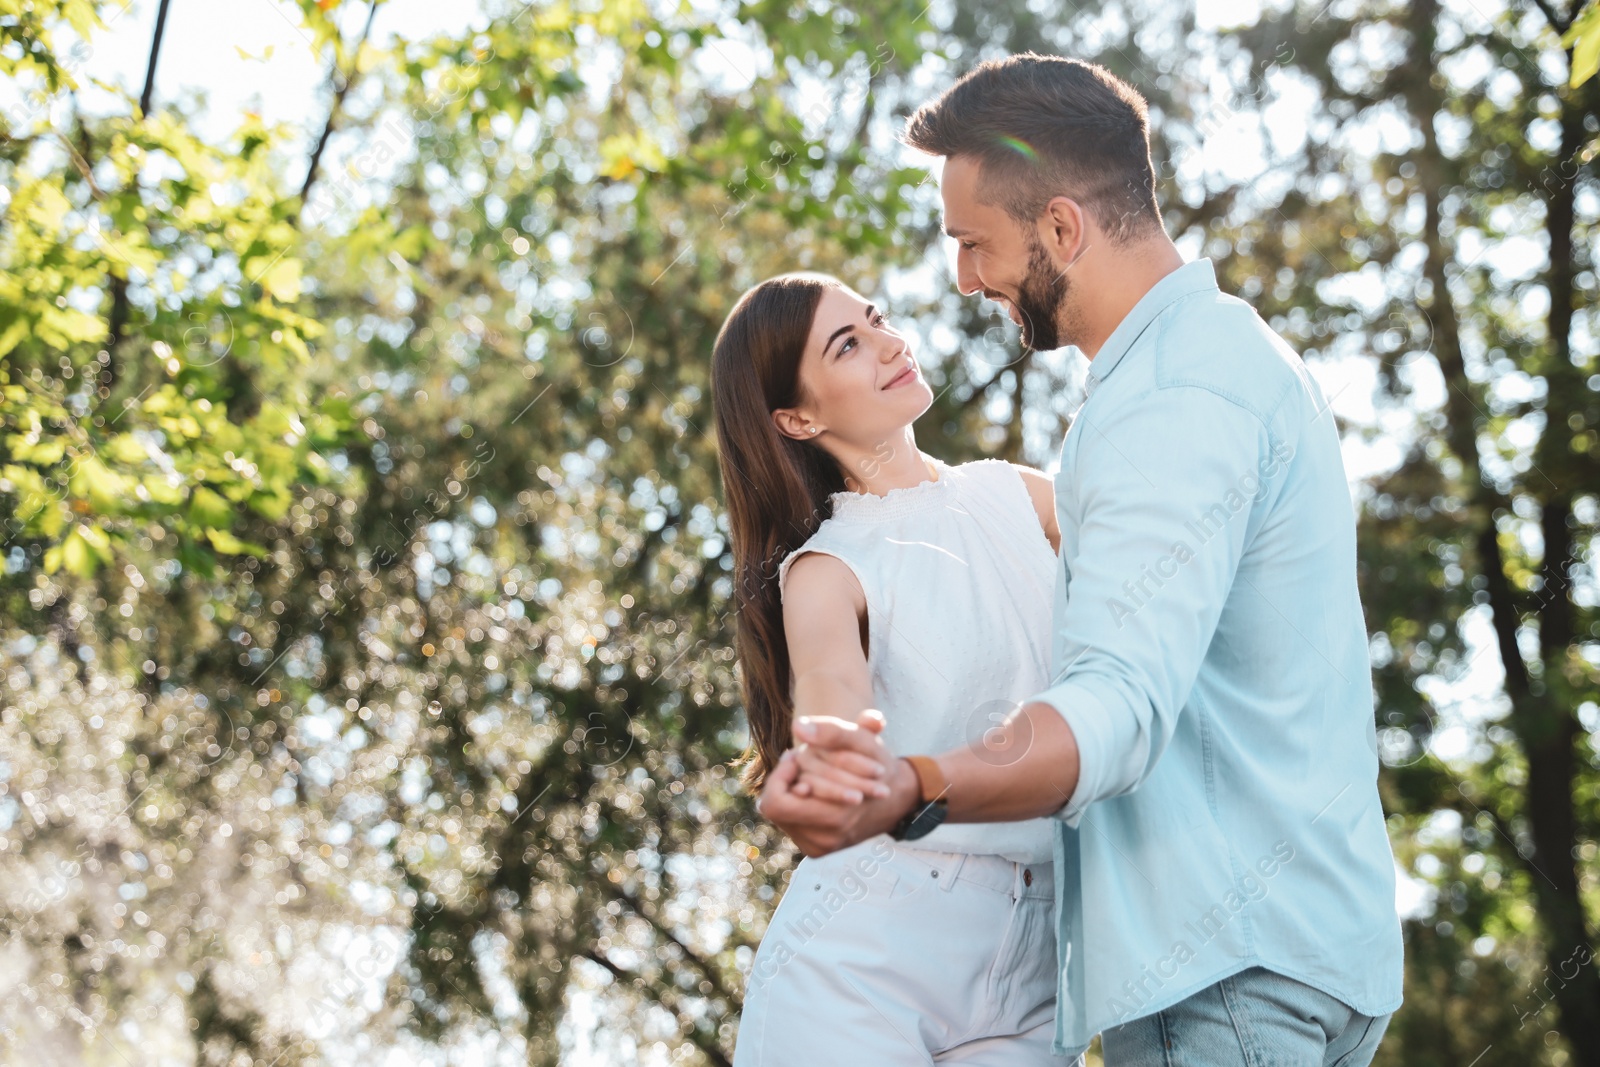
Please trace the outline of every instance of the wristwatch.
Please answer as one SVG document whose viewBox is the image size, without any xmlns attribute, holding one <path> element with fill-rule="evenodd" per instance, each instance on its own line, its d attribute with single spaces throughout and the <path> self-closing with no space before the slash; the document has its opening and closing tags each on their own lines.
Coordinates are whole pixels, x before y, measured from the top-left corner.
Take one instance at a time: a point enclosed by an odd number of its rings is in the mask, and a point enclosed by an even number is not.
<svg viewBox="0 0 1600 1067">
<path fill-rule="evenodd" d="M 936 761 L 930 757 L 913 755 L 904 757 L 917 775 L 919 786 L 918 803 L 889 833 L 896 840 L 909 841 L 919 839 L 930 833 L 945 821 L 948 813 L 948 803 L 946 796 L 948 785 Z"/>
</svg>

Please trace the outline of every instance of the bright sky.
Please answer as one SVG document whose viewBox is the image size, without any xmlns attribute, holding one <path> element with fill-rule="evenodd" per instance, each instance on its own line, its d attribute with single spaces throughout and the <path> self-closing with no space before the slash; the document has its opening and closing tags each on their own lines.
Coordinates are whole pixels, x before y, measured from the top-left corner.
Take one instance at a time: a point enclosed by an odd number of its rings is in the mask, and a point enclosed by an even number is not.
<svg viewBox="0 0 1600 1067">
<path fill-rule="evenodd" d="M 298 9 L 283 0 L 171 0 L 154 89 L 157 102 L 179 100 L 192 93 L 204 94 L 207 106 L 196 128 L 210 140 L 219 140 L 232 130 L 245 110 L 256 110 L 268 121 L 290 122 L 318 133 L 327 113 L 325 60 L 314 54 L 310 34 L 301 28 Z M 136 96 L 142 89 L 158 4 L 153 0 L 134 0 L 120 11 L 113 5 L 107 7 L 108 30 L 99 36 L 83 70 L 91 77 L 119 84 Z M 435 3 L 428 0 L 389 0 L 381 6 L 373 24 L 372 42 L 386 46 L 397 31 L 412 41 L 442 32 L 457 33 L 488 24 L 476 5 Z M 344 3 L 346 38 L 353 40 L 365 15 L 365 4 Z M 117 107 L 114 97 L 90 90 L 82 95 L 86 107 L 99 112 Z"/>
</svg>

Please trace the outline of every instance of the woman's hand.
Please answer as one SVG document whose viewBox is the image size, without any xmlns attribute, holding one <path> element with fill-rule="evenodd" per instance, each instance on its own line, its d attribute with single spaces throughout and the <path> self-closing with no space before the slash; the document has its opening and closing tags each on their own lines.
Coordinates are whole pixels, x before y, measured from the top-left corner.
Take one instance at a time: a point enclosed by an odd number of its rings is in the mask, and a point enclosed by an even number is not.
<svg viewBox="0 0 1600 1067">
<path fill-rule="evenodd" d="M 915 774 L 905 762 L 895 759 L 881 742 L 882 716 L 869 709 L 855 722 L 830 718 L 817 719 L 808 739 L 804 719 L 797 721 L 797 737 L 804 742 L 813 759 L 849 752 L 889 769 L 885 775 L 870 780 L 889 788 L 886 797 L 869 796 L 855 803 L 796 794 L 803 759 L 794 748 L 786 751 L 768 777 L 757 805 L 758 811 L 790 836 L 807 857 L 818 857 L 856 843 L 895 826 L 917 803 L 918 788 Z M 824 770 L 811 779 L 813 788 L 827 779 L 819 775 L 835 773 Z"/>
<path fill-rule="evenodd" d="M 796 744 L 791 756 L 797 763 L 798 774 L 792 791 L 795 795 L 844 804 L 857 804 L 870 797 L 880 799 L 889 795 L 888 776 L 894 760 L 878 737 L 885 725 L 882 715 L 874 709 L 866 709 L 853 723 L 843 720 L 831 720 L 842 730 L 864 730 L 872 735 L 872 756 L 848 749 L 829 749 L 813 747 L 806 738 L 810 721 L 804 717 L 796 722 Z"/>
</svg>

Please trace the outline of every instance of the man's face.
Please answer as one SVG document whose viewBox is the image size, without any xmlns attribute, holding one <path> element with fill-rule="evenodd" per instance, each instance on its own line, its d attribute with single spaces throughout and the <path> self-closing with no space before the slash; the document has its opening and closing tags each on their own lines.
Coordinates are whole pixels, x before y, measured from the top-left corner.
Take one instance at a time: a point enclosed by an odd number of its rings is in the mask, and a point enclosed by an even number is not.
<svg viewBox="0 0 1600 1067">
<path fill-rule="evenodd" d="M 1018 224 L 1001 206 L 981 202 L 982 174 L 978 160 L 958 155 L 945 160 L 941 184 L 946 233 L 957 241 L 957 288 L 964 296 L 979 293 L 1003 305 L 1020 329 L 1023 344 L 1036 350 L 1051 350 L 1073 342 L 1070 329 L 1063 329 L 1069 286 L 1064 272 L 1045 249 L 1034 227 Z"/>
</svg>

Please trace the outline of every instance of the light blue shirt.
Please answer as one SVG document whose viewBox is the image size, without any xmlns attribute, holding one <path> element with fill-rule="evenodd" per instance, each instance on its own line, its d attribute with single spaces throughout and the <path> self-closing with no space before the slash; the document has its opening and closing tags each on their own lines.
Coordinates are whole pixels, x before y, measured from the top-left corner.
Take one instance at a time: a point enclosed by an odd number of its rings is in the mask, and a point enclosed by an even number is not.
<svg viewBox="0 0 1600 1067">
<path fill-rule="evenodd" d="M 1062 545 L 1055 605 L 1052 686 L 1036 698 L 1055 706 L 1074 731 L 1082 759 L 1079 785 L 1061 811 L 1056 844 L 1060 983 L 1056 1050 L 1077 1053 L 1101 1030 L 1159 1011 L 1234 973 L 1257 965 L 1316 987 L 1366 1015 L 1383 1015 L 1402 1002 L 1402 948 L 1392 856 L 1377 788 L 1378 762 L 1367 638 L 1357 586 L 1355 520 L 1333 414 L 1302 360 L 1244 302 L 1219 292 L 1210 260 L 1198 260 L 1169 273 L 1140 300 L 1089 364 L 1087 395 L 1064 440 L 1055 487 Z"/>
</svg>

